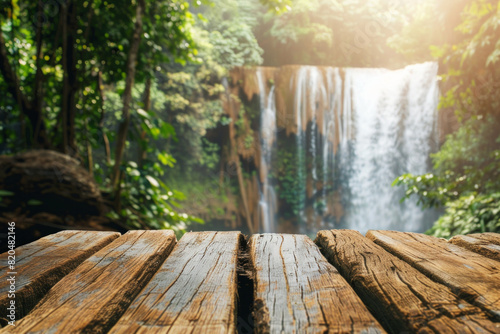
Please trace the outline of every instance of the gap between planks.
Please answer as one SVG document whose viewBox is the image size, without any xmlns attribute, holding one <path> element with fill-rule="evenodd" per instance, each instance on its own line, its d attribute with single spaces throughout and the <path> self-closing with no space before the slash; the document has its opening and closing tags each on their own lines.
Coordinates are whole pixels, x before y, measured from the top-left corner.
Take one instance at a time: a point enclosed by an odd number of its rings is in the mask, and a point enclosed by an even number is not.
<svg viewBox="0 0 500 334">
<path fill-rule="evenodd" d="M 238 232 L 200 232 L 198 233 L 186 233 L 179 242 L 177 246 L 158 271 L 110 332 L 111 334 L 127 333 L 234 333 L 236 329 L 237 289 L 237 274 L 238 254 L 240 243 L 244 241 L 243 235 Z"/>
</svg>

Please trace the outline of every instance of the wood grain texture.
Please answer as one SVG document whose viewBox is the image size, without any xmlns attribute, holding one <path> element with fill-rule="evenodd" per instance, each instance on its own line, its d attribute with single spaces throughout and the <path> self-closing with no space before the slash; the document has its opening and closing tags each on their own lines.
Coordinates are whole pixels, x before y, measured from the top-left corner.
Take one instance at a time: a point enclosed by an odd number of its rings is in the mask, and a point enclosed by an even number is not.
<svg viewBox="0 0 500 334">
<path fill-rule="evenodd" d="M 1 329 L 0 333 L 105 333 L 115 323 L 135 297 L 160 266 L 175 244 L 175 234 L 171 231 L 129 231 L 89 258 L 55 285 L 33 310 L 14 327 Z"/>
<path fill-rule="evenodd" d="M 467 236 L 470 236 L 482 241 L 500 246 L 500 233 L 486 232 L 487 233 L 482 233 L 470 234 Z"/>
<path fill-rule="evenodd" d="M 110 332 L 114 334 L 121 333 L 234 333 L 236 328 L 237 280 L 237 261 L 239 245 L 244 239 L 240 232 L 201 232 L 199 233 L 188 233 L 184 235 L 172 253 L 157 273 L 136 299 Z"/>
<path fill-rule="evenodd" d="M 500 329 L 500 324 L 496 324 L 489 320 L 482 310 L 462 300 L 455 295 L 446 287 L 433 281 L 407 263 L 392 255 L 356 231 L 345 230 L 319 231 L 316 241 L 329 261 L 335 265 L 343 276 L 351 283 L 355 290 L 372 312 L 390 332 L 395 333 L 407 332 L 416 333 L 455 333 L 455 329 L 460 329 L 460 333 L 498 333 Z"/>
<path fill-rule="evenodd" d="M 333 266 L 329 264 L 321 254 L 318 248 L 307 236 L 295 235 L 262 234 L 252 236 L 250 243 L 250 257 L 255 269 L 254 292 L 256 307 L 254 318 L 257 333 L 386 333 L 369 312 L 354 291 Z"/>
<path fill-rule="evenodd" d="M 119 232 L 111 232 L 67 231 L 63 231 L 58 233 L 44 237 L 34 242 L 15 249 L 15 281 L 16 291 L 15 295 L 16 309 L 16 319 L 22 318 L 40 301 L 50 288 L 90 256 L 120 236 Z M 0 294 L 0 309 L 5 310 L 10 301 L 8 297 L 9 285 L 8 278 L 11 271 L 7 265 L 8 253 L 2 253 L 0 257 Z M 1 311 L 2 323 L 6 325 L 5 313 Z"/>
<path fill-rule="evenodd" d="M 366 236 L 387 250 L 410 264 L 432 279 L 448 287 L 460 297 L 488 312 L 493 317 L 500 321 L 500 263 L 445 241 L 445 240 L 422 234 L 387 231 L 369 231 Z"/>
<path fill-rule="evenodd" d="M 460 246 L 484 256 L 497 261 L 500 261 L 500 245 L 495 243 L 493 243 L 491 239 L 496 240 L 487 236 L 483 236 L 480 234 L 472 234 L 465 236 L 466 235 L 455 236 L 448 241 L 451 243 Z M 500 236 L 498 241 L 500 243 Z"/>
</svg>

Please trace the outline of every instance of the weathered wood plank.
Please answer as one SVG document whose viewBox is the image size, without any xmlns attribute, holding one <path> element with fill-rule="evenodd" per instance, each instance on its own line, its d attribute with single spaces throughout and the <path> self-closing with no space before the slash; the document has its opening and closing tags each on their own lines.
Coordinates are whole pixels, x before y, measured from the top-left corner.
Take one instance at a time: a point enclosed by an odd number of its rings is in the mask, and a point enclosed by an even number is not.
<svg viewBox="0 0 500 334">
<path fill-rule="evenodd" d="M 260 333 L 380 333 L 385 332 L 352 289 L 333 266 L 328 263 L 321 254 L 318 248 L 307 236 L 294 235 L 262 234 L 253 236 L 250 241 L 250 257 L 255 269 L 254 288 L 255 301 L 257 308 L 254 316 L 256 331 Z"/>
<path fill-rule="evenodd" d="M 0 309 L 5 311 L 11 300 L 8 296 L 10 288 L 10 282 L 6 280 L 11 276 L 15 276 L 15 319 L 20 319 L 28 313 L 53 285 L 93 254 L 120 236 L 119 232 L 111 232 L 67 231 L 64 231 L 44 237 L 34 242 L 15 249 L 15 269 L 10 271 L 7 260 L 12 260 L 6 252 L 0 255 L 0 292 Z M 3 326 L 7 323 L 6 312 L 0 312 Z M 10 275 L 9 272 L 16 272 Z"/>
<path fill-rule="evenodd" d="M 481 234 L 473 234 L 469 235 L 465 235 L 455 236 L 448 241 L 455 245 L 460 246 L 484 256 L 497 261 L 500 261 L 500 245 L 493 243 L 489 240 L 487 240 L 491 238 L 481 238 Z"/>
<path fill-rule="evenodd" d="M 235 333 L 236 326 L 237 282 L 237 261 L 239 245 L 243 238 L 240 232 L 203 232 L 199 233 L 188 233 L 184 235 L 172 253 L 149 283 L 141 292 L 115 326 L 111 329 L 110 333 Z"/>
<path fill-rule="evenodd" d="M 171 231 L 129 231 L 89 258 L 55 285 L 33 310 L 13 327 L 1 329 L 0 333 L 104 333 L 115 323 L 135 297 L 153 275 L 170 252 L 175 243 L 175 234 Z"/>
<path fill-rule="evenodd" d="M 405 262 L 387 252 L 382 248 L 363 236 L 358 231 L 343 230 L 319 231 L 316 241 L 329 261 L 335 265 L 343 276 L 348 280 L 365 303 L 387 329 L 394 333 L 407 332 L 418 333 L 455 333 L 455 329 L 460 328 L 461 333 L 497 333 L 500 329 L 500 324 L 495 324 L 489 320 L 482 310 L 469 304 L 452 293 L 447 287 L 435 282 Z"/>
<path fill-rule="evenodd" d="M 500 246 L 500 233 L 488 232 L 483 233 L 469 234 L 468 236 L 474 237 L 474 238 L 482 241 L 485 242 L 493 244 L 498 245 Z"/>
<path fill-rule="evenodd" d="M 449 243 L 444 240 L 423 234 L 386 231 L 369 231 L 366 236 L 387 250 L 410 264 L 432 279 L 449 287 L 455 294 L 486 311 L 500 321 L 500 263 L 458 246 Z"/>
</svg>

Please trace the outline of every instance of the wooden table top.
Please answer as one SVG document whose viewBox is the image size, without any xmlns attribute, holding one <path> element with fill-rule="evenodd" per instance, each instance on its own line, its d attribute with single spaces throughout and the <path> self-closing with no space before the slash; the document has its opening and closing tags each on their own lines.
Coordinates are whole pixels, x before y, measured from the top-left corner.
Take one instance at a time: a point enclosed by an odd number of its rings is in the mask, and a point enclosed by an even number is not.
<svg viewBox="0 0 500 334">
<path fill-rule="evenodd" d="M 345 230 L 319 231 L 315 241 L 303 235 L 273 234 L 257 234 L 248 238 L 237 232 L 189 232 L 178 241 L 172 231 L 131 231 L 123 235 L 112 232 L 65 231 L 48 236 L 30 244 L 16 248 L 14 268 L 8 266 L 8 253 L 1 254 L 0 287 L 0 333 L 329 333 L 500 333 L 500 234 L 486 233 L 455 237 L 448 241 L 421 234 L 386 231 L 369 231 L 366 237 L 355 231 Z M 15 326 L 9 325 L 8 307 L 15 302 Z M 9 296 L 13 275 L 15 282 L 15 297 Z"/>
</svg>

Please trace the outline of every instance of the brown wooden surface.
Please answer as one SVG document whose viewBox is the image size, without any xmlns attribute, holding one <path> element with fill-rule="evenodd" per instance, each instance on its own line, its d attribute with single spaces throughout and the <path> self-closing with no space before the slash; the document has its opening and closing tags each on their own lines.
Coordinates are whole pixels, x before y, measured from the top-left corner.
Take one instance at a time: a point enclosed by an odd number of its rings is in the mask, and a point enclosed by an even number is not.
<svg viewBox="0 0 500 334">
<path fill-rule="evenodd" d="M 471 234 L 466 236 L 462 235 L 453 237 L 448 241 L 451 243 L 460 246 L 477 253 L 487 257 L 495 260 L 500 261 L 500 234 L 498 239 L 493 236 L 488 235 L 476 234 Z"/>
<path fill-rule="evenodd" d="M 403 332 L 420 333 L 455 333 L 459 328 L 461 333 L 500 333 L 500 324 L 496 324 L 489 320 L 483 311 L 460 299 L 446 287 L 433 281 L 405 262 L 392 255 L 356 231 L 345 230 L 319 231 L 316 241 L 329 261 L 335 265 L 344 277 L 348 280 L 365 303 L 373 313 L 390 332 L 397 333 Z"/>
<path fill-rule="evenodd" d="M 369 312 L 349 285 L 341 276 L 335 268 L 326 261 L 315 244 L 307 236 L 294 235 L 262 234 L 252 236 L 250 243 L 250 256 L 255 269 L 254 289 L 255 303 L 258 308 L 255 312 L 255 324 L 258 333 L 322 333 L 326 332 L 337 333 L 381 333 L 385 332 Z"/>
<path fill-rule="evenodd" d="M 165 259 L 175 244 L 175 234 L 171 231 L 130 231 L 114 241 L 86 260 L 77 268 L 57 283 L 31 312 L 25 318 L 16 322 L 16 326 L 2 329 L 1 333 L 104 333 L 114 324 Z"/>
<path fill-rule="evenodd" d="M 470 234 L 467 236 L 470 236 L 482 241 L 497 245 L 500 245 L 500 233 L 487 232 L 485 233 Z"/>
<path fill-rule="evenodd" d="M 493 317 L 500 321 L 500 263 L 458 246 L 449 243 L 444 240 L 423 234 L 386 231 L 369 231 L 366 236 L 387 250 L 410 264 L 432 279 L 449 287 L 455 293 L 464 299 L 485 310 Z"/>
<path fill-rule="evenodd" d="M 15 267 L 14 271 L 16 291 L 15 293 L 16 319 L 20 319 L 34 307 L 53 285 L 93 254 L 120 236 L 119 232 L 111 232 L 67 231 L 63 231 L 58 233 L 44 237 L 34 242 L 15 249 Z M 8 293 L 10 284 L 7 280 L 11 271 L 7 265 L 8 253 L 2 253 L 0 257 L 1 266 L 0 271 L 0 309 L 5 311 L 10 299 Z M 5 312 L 1 311 L 1 315 L 3 324 L 6 324 Z"/>
<path fill-rule="evenodd" d="M 239 232 L 203 232 L 199 233 L 188 233 L 184 235 L 172 253 L 149 283 L 142 291 L 119 321 L 109 333 L 234 333 L 236 328 L 237 280 L 237 261 L 239 245 L 243 237 Z"/>
</svg>

